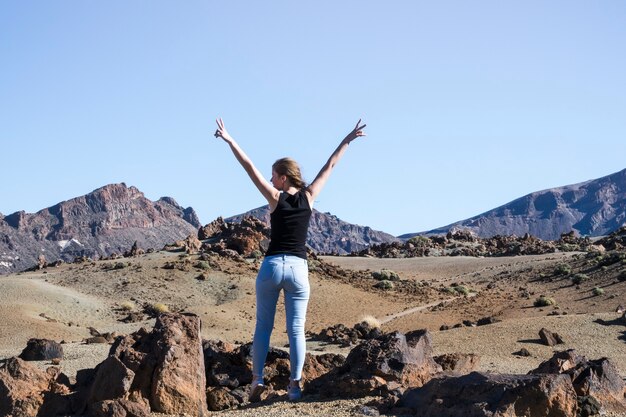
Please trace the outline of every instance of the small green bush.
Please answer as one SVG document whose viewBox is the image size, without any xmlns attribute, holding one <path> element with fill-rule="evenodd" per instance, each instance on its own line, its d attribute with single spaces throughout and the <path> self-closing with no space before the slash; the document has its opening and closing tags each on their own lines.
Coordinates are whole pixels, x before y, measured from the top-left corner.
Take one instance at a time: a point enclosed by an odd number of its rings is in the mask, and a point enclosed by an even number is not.
<svg viewBox="0 0 626 417">
<path fill-rule="evenodd" d="M 385 269 L 381 269 L 383 270 L 372 272 L 372 276 L 374 279 L 381 280 L 398 281 L 400 278 L 398 274 L 393 271 Z"/>
<path fill-rule="evenodd" d="M 321 263 L 317 260 L 316 260 L 313 259 L 308 261 L 308 270 L 311 271 L 316 271 L 320 269 Z"/>
<path fill-rule="evenodd" d="M 468 287 L 462 285 L 458 285 L 458 286 L 453 287 L 456 292 L 462 295 L 468 295 L 470 292 L 469 288 L 466 288 Z"/>
<path fill-rule="evenodd" d="M 376 288 L 377 288 L 385 290 L 389 290 L 394 288 L 394 286 L 392 282 L 388 280 L 382 280 L 380 281 L 373 286 Z"/>
<path fill-rule="evenodd" d="M 255 259 L 259 259 L 263 257 L 263 253 L 259 250 L 255 250 L 251 252 L 250 257 Z"/>
<path fill-rule="evenodd" d="M 604 294 L 604 289 L 599 287 L 594 287 L 592 291 L 594 296 L 599 296 Z"/>
<path fill-rule="evenodd" d="M 554 299 L 550 297 L 547 297 L 542 295 L 534 301 L 534 306 L 537 307 L 545 307 L 547 306 L 556 305 L 556 303 Z"/>
<path fill-rule="evenodd" d="M 207 270 L 212 269 L 207 261 L 200 261 L 196 263 L 195 267 L 203 270 Z"/>
<path fill-rule="evenodd" d="M 411 238 L 407 241 L 407 242 L 417 247 L 426 247 L 430 245 L 430 239 L 426 237 L 422 236 L 415 236 Z"/>
<path fill-rule="evenodd" d="M 571 279 L 572 279 L 573 284 L 578 285 L 587 280 L 588 278 L 589 277 L 585 274 L 581 273 L 576 273 L 578 274 L 573 275 Z"/>
<path fill-rule="evenodd" d="M 570 266 L 565 264 L 558 264 L 554 271 L 555 276 L 556 275 L 567 275 L 571 274 L 572 270 Z"/>
<path fill-rule="evenodd" d="M 117 270 L 125 268 L 128 265 L 123 262 L 117 262 L 113 265 L 115 266 L 112 268 Z"/>
</svg>

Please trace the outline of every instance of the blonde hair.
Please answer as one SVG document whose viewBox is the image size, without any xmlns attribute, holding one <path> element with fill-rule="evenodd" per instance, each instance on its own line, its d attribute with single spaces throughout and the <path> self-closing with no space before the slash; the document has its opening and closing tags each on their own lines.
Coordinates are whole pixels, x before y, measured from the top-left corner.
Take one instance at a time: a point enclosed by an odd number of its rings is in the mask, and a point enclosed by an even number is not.
<svg viewBox="0 0 626 417">
<path fill-rule="evenodd" d="M 290 182 L 295 188 L 302 189 L 306 187 L 307 185 L 303 179 L 301 173 L 300 168 L 297 162 L 290 158 L 286 157 L 277 160 L 272 166 L 272 168 L 276 173 L 280 175 L 284 175 L 288 178 Z"/>
</svg>

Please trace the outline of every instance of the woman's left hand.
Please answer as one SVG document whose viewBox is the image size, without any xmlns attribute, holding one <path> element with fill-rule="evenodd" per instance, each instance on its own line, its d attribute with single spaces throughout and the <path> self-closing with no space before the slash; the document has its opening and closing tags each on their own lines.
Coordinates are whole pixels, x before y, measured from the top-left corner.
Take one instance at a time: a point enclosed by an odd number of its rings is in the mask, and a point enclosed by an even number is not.
<svg viewBox="0 0 626 417">
<path fill-rule="evenodd" d="M 344 140 L 348 143 L 357 138 L 357 137 L 366 136 L 365 132 L 363 132 L 363 130 L 366 126 L 366 124 L 359 126 L 361 124 L 361 120 L 360 118 L 354 129 L 346 136 Z"/>
</svg>

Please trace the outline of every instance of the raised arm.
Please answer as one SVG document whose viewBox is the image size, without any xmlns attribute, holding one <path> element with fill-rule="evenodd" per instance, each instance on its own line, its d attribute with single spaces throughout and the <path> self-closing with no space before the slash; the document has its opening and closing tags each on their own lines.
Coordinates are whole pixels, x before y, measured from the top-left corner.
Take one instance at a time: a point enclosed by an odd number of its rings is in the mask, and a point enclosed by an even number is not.
<svg viewBox="0 0 626 417">
<path fill-rule="evenodd" d="M 342 141 L 322 168 L 314 180 L 306 190 L 310 205 L 312 207 L 314 201 L 325 185 L 332 171 L 337 163 L 341 158 L 351 142 L 358 137 L 367 135 L 363 131 L 366 125 L 359 126 L 361 122 L 360 118 L 355 127 Z"/>
<path fill-rule="evenodd" d="M 216 120 L 218 127 L 214 135 L 217 138 L 222 138 L 230 147 L 233 153 L 248 175 L 254 184 L 268 202 L 270 206 L 270 210 L 272 210 L 276 207 L 279 197 L 279 191 L 270 184 L 262 175 L 254 165 L 250 159 L 227 131 L 221 118 Z"/>
</svg>

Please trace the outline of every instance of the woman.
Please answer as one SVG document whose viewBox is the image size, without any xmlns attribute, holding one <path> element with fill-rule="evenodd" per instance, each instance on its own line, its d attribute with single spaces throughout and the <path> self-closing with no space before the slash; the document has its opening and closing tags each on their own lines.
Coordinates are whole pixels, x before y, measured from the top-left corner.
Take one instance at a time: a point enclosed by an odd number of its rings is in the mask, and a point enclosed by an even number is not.
<svg viewBox="0 0 626 417">
<path fill-rule="evenodd" d="M 355 127 L 341 142 L 311 184 L 307 186 L 302 179 L 299 167 L 296 162 L 288 158 L 279 159 L 272 166 L 271 184 L 264 178 L 251 161 L 227 131 L 222 120 L 218 119 L 215 137 L 222 138 L 229 146 L 237 159 L 268 203 L 271 215 L 271 238 L 269 247 L 256 279 L 256 326 L 253 341 L 253 381 L 250 393 L 250 401 L 258 401 L 264 389 L 263 372 L 273 326 L 277 302 L 281 288 L 284 292 L 287 329 L 290 346 L 290 382 L 288 390 L 288 398 L 293 401 L 300 399 L 302 394 L 300 384 L 306 351 L 304 327 L 309 296 L 308 269 L 305 242 L 313 204 L 329 177 L 333 169 L 344 153 L 351 141 L 365 134 L 359 120 Z"/>
</svg>

